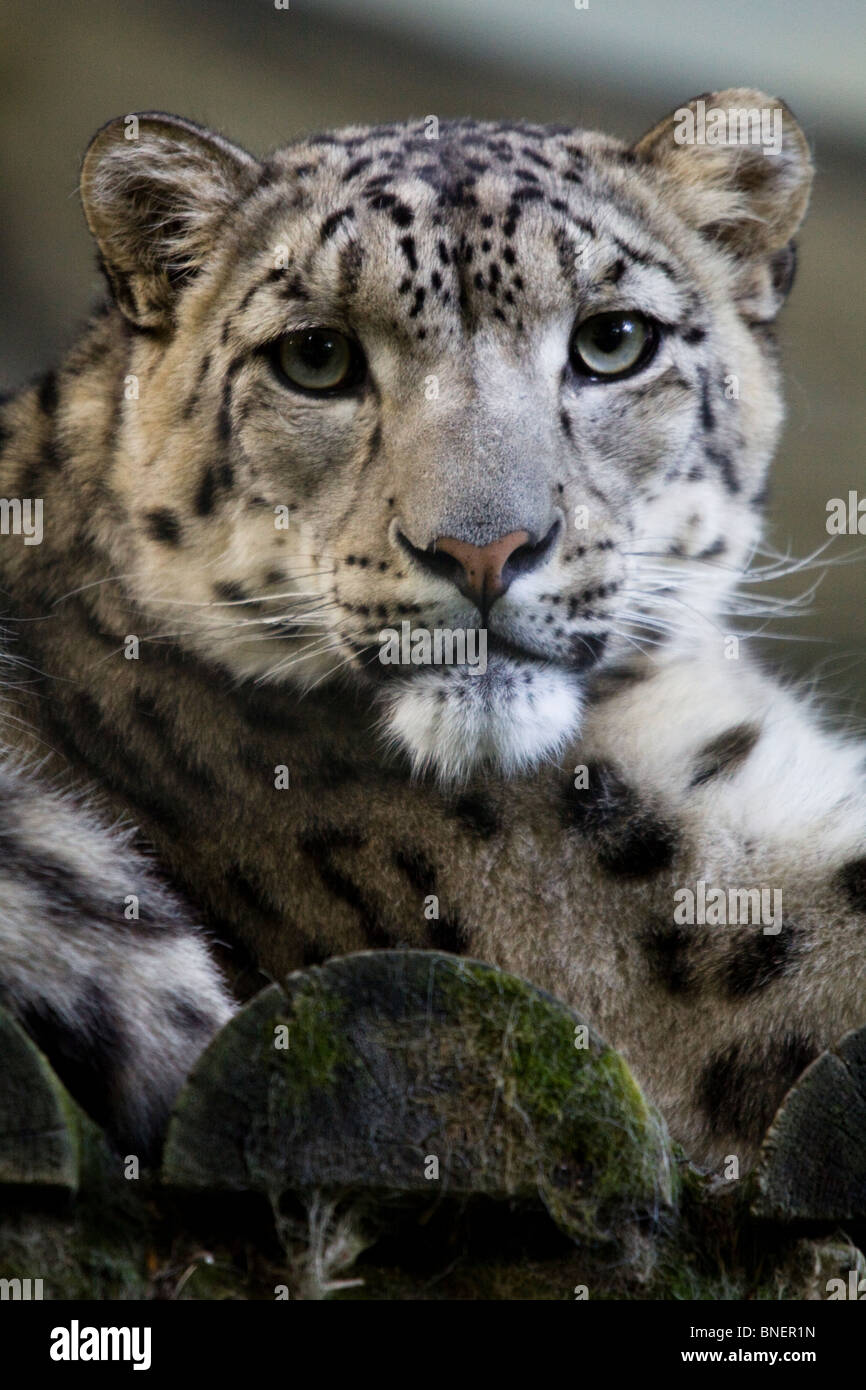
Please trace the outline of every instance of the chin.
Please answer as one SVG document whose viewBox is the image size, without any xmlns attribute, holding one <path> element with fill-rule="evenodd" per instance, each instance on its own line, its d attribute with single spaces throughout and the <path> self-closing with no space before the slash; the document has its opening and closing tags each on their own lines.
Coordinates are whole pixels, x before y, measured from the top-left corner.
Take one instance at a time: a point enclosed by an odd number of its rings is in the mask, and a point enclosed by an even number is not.
<svg viewBox="0 0 866 1390">
<path fill-rule="evenodd" d="M 510 777 L 530 770 L 544 761 L 556 760 L 579 730 L 582 711 L 581 687 L 577 676 L 555 666 L 532 661 L 523 662 L 499 655 L 490 658 L 483 673 L 464 667 L 427 668 L 399 681 L 383 696 L 384 708 L 381 725 L 386 741 L 406 754 L 415 773 L 431 775 L 443 785 L 460 786 L 477 773 L 488 772 Z"/>
</svg>

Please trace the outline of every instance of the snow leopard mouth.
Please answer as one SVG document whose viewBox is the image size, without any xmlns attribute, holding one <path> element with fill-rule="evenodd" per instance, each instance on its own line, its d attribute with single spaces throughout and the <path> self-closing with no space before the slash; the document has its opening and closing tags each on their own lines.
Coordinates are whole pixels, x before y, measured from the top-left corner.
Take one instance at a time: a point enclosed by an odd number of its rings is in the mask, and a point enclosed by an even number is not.
<svg viewBox="0 0 866 1390">
<path fill-rule="evenodd" d="M 608 637 L 605 632 L 597 633 L 575 634 L 572 645 L 572 656 L 566 660 L 534 650 L 494 633 L 488 634 L 488 649 L 490 653 L 509 657 L 515 661 L 556 666 L 574 673 L 588 671 L 602 659 L 607 645 Z"/>
<path fill-rule="evenodd" d="M 528 646 L 488 629 L 475 629 L 475 634 L 485 634 L 481 646 L 485 658 L 499 658 L 511 664 L 539 670 L 551 668 L 575 675 L 588 673 L 603 659 L 608 643 L 608 634 L 604 632 L 574 634 L 571 654 L 568 660 Z M 417 678 L 425 672 L 453 670 L 481 674 L 483 669 L 476 660 L 463 663 L 386 664 L 379 660 L 379 647 L 373 645 L 363 646 L 351 643 L 364 671 L 376 681 L 400 679 L 410 681 Z M 479 644 L 476 640 L 474 648 L 477 659 Z"/>
</svg>

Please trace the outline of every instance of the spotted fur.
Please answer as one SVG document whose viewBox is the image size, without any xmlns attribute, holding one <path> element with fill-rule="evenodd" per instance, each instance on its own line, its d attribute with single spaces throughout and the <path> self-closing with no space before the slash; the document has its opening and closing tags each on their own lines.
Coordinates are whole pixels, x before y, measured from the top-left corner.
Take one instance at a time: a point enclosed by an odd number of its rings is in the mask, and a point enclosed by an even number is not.
<svg viewBox="0 0 866 1390">
<path fill-rule="evenodd" d="M 28 676 L 4 736 L 20 758 L 42 758 L 42 772 L 19 785 L 46 822 L 18 829 L 0 884 L 4 988 L 38 1037 L 71 969 L 83 986 L 68 993 L 66 1021 L 88 1050 L 91 1018 L 122 1034 L 191 995 L 210 999 L 209 1028 L 225 1008 L 186 927 L 138 935 L 113 917 L 120 891 L 151 872 L 137 858 L 74 877 L 71 898 L 56 867 L 77 851 L 77 815 L 38 790 L 45 775 L 70 772 L 141 829 L 164 875 L 212 930 L 239 994 L 293 968 L 367 947 L 411 945 L 469 953 L 524 975 L 573 1003 L 618 1047 L 694 1158 L 713 1165 L 733 1151 L 748 1163 L 784 1091 L 817 1052 L 866 1018 L 866 794 L 862 751 L 723 640 L 761 530 L 767 471 L 783 414 L 771 324 L 793 279 L 793 241 L 808 199 L 811 171 L 806 141 L 787 109 L 756 92 L 735 91 L 706 98 L 717 106 L 778 106 L 784 117 L 783 150 L 677 145 L 670 117 L 635 145 L 569 128 L 495 122 L 419 122 L 310 136 L 260 161 L 191 123 L 157 113 L 111 123 L 96 135 L 82 167 L 82 198 L 112 299 L 60 367 L 5 405 L 0 494 L 45 499 L 43 544 L 3 537 L 0 552 L 6 623 Z M 481 547 L 524 533 L 507 590 L 487 609 L 488 667 L 388 668 L 376 660 L 383 628 L 476 629 L 480 615 L 439 539 Z M 657 325 L 659 350 L 643 368 L 615 382 L 581 379 L 568 365 L 574 323 L 611 310 L 641 311 Z M 319 324 L 357 340 L 367 366 L 351 389 L 318 398 L 289 386 L 274 365 L 281 336 Z M 676 923 L 673 894 L 698 883 L 783 890 L 782 930 Z M 15 895 L 22 880 L 31 906 L 23 935 L 41 968 L 15 976 Z M 168 1094 L 179 1065 L 153 1085 Z"/>
</svg>

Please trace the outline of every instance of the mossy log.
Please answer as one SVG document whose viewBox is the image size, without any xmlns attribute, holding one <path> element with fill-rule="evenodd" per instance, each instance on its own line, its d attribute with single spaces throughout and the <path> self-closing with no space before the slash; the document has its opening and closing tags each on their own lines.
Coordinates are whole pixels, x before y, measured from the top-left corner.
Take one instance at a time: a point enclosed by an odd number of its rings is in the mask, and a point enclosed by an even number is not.
<svg viewBox="0 0 866 1390">
<path fill-rule="evenodd" d="M 624 1061 L 563 1004 L 525 982 L 488 965 L 427 951 L 375 951 L 344 957 L 290 976 L 282 987 L 272 986 L 253 999 L 213 1041 L 178 1098 L 164 1153 L 163 1179 L 181 1187 L 264 1191 L 273 1199 L 284 1193 L 347 1189 L 377 1197 L 475 1195 L 543 1205 L 563 1231 L 582 1239 L 605 1240 L 626 1221 L 655 1214 L 674 1200 L 670 1149 L 663 1123 L 641 1094 Z"/>
<path fill-rule="evenodd" d="M 756 1216 L 784 1221 L 843 1221 L 866 1218 L 866 1027 L 847 1034 L 835 1047 L 821 1054 L 800 1078 L 784 1100 L 765 1139 L 760 1159 L 752 1178 L 756 1193 L 751 1208 Z"/>
<path fill-rule="evenodd" d="M 38 1185 L 75 1191 L 79 1184 L 80 1148 L 80 1128 L 77 1108 L 45 1058 L 15 1020 L 0 1008 L 0 1185 Z"/>
</svg>

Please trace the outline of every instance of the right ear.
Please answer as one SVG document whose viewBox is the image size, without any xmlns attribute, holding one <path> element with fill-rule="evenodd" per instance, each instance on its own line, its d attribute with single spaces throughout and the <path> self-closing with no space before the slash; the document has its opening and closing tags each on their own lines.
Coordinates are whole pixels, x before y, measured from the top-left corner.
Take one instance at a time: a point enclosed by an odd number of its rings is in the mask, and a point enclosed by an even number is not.
<svg viewBox="0 0 866 1390">
<path fill-rule="evenodd" d="M 119 307 L 130 321 L 142 328 L 162 328 L 171 323 L 179 287 L 196 273 L 209 254 L 217 227 L 226 214 L 254 187 L 262 168 L 252 156 L 213 133 L 179 117 L 157 112 L 115 118 L 96 133 L 84 157 L 80 185 L 84 210 Z"/>
</svg>

